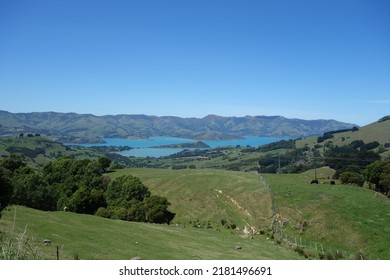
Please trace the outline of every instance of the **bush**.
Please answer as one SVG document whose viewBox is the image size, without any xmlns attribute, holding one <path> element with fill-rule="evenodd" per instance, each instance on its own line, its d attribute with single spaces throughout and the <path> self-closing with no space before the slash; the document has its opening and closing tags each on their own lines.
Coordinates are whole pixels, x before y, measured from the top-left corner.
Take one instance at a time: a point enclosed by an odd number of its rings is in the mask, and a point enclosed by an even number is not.
<svg viewBox="0 0 390 280">
<path fill-rule="evenodd" d="M 136 202 L 142 201 L 151 194 L 148 188 L 136 177 L 129 175 L 124 175 L 117 178 L 112 181 L 109 185 L 106 192 L 107 203 L 112 206 L 130 207 L 132 200 Z"/>
<path fill-rule="evenodd" d="M 174 218 L 175 214 L 169 211 L 168 212 L 168 207 L 170 204 L 165 197 L 156 196 L 152 196 L 150 197 L 145 199 L 143 206 L 145 210 L 145 218 L 146 222 L 155 223 L 165 223 L 169 224 L 172 220 Z"/>
<path fill-rule="evenodd" d="M 0 215 L 1 217 L 1 212 L 9 203 L 10 202 L 13 191 L 12 185 L 10 180 L 7 174 L 6 170 L 1 167 L 0 168 Z"/>
<path fill-rule="evenodd" d="M 347 171 L 340 174 L 340 179 L 341 183 L 346 184 L 355 184 L 359 186 L 363 186 L 364 182 L 363 176 L 356 172 L 351 172 Z"/>
<path fill-rule="evenodd" d="M 110 217 L 109 213 L 107 209 L 103 207 L 99 207 L 95 214 L 97 216 L 105 218 L 110 218 Z"/>
</svg>

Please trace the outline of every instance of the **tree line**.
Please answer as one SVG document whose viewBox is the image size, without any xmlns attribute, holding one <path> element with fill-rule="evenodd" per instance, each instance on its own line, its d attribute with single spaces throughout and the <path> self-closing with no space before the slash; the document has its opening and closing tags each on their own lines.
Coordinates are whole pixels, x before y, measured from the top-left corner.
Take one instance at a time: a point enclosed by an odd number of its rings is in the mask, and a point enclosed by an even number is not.
<svg viewBox="0 0 390 280">
<path fill-rule="evenodd" d="M 323 155 L 316 149 L 310 149 L 309 147 L 288 149 L 285 153 L 277 154 L 269 154 L 263 157 L 258 160 L 258 171 L 265 173 L 275 173 L 279 172 L 288 173 L 298 173 L 321 166 L 328 166 L 337 171 L 332 179 L 338 179 L 343 184 L 352 184 L 362 186 L 366 183 L 375 190 L 389 196 L 390 192 L 390 159 L 386 159 L 382 160 L 379 154 L 381 146 L 377 141 L 366 143 L 361 140 L 356 140 L 347 145 L 340 146 L 334 145 L 330 142 L 325 145 Z"/>
<path fill-rule="evenodd" d="M 42 169 L 36 170 L 25 164 L 22 155 L 13 154 L 8 158 L 0 159 L 0 211 L 10 204 L 16 204 L 46 211 L 69 211 L 80 213 L 98 215 L 103 217 L 131 221 L 157 223 L 170 223 L 175 214 L 167 210 L 170 204 L 165 197 L 152 195 L 148 188 L 139 179 L 128 174 L 112 180 L 103 174 L 112 162 L 107 158 L 103 157 L 98 160 L 77 160 L 67 157 L 63 157 L 48 163 Z"/>
</svg>

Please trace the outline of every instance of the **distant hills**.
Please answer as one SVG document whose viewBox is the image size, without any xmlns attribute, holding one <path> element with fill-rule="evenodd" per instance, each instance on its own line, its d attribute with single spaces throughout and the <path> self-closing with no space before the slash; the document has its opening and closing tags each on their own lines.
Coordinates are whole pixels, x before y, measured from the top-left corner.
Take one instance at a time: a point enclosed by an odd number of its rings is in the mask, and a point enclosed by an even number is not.
<svg viewBox="0 0 390 280">
<path fill-rule="evenodd" d="M 229 139 L 240 138 L 248 136 L 288 138 L 294 138 L 318 136 L 327 131 L 350 128 L 356 125 L 333 120 L 313 120 L 291 119 L 280 116 L 256 116 L 234 117 L 223 117 L 215 115 L 209 115 L 203 118 L 184 118 L 169 116 L 162 117 L 142 115 L 115 115 L 97 116 L 88 114 L 45 112 L 25 113 L 12 113 L 5 111 L 0 111 L 0 136 L 14 136 L 23 133 L 41 134 L 64 143 L 91 143 L 102 142 L 104 138 L 147 138 L 155 136 L 165 136 L 205 140 Z"/>
</svg>

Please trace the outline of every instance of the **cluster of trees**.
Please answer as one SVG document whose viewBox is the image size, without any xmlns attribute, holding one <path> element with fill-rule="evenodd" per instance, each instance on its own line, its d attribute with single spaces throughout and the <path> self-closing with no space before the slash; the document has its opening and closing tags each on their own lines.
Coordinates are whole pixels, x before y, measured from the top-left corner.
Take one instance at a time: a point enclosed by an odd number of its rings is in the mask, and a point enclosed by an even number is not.
<svg viewBox="0 0 390 280">
<path fill-rule="evenodd" d="M 335 179 L 340 179 L 341 182 L 347 184 L 352 183 L 362 186 L 365 180 L 363 175 L 366 168 L 371 164 L 379 160 L 380 160 L 380 155 L 372 150 L 379 146 L 379 142 L 373 142 L 366 144 L 360 140 L 355 140 L 351 144 L 338 147 L 340 146 L 330 146 L 324 153 L 324 164 L 336 170 Z"/>
<path fill-rule="evenodd" d="M 359 186 L 363 186 L 365 182 L 372 185 L 375 190 L 389 196 L 390 184 L 390 159 L 382 160 L 379 154 L 375 150 L 380 144 L 376 141 L 368 143 L 365 143 L 361 140 L 355 140 L 351 144 L 339 147 L 340 146 L 330 146 L 324 153 L 324 164 L 327 165 L 336 170 L 334 178 L 339 180 L 344 184 L 354 184 Z"/>
<path fill-rule="evenodd" d="M 12 193 L 12 186 L 11 182 L 9 178 L 9 172 L 4 168 L 0 167 L 0 215 L 1 217 L 1 212 L 9 203 L 11 199 Z"/>
<path fill-rule="evenodd" d="M 259 172 L 270 173 L 276 173 L 280 172 L 287 173 L 297 173 L 305 171 L 310 169 L 315 168 L 316 164 L 319 166 L 321 164 L 318 160 L 315 163 L 315 159 L 321 156 L 317 150 L 305 147 L 303 148 L 294 148 L 289 150 L 282 154 L 278 153 L 272 154 L 268 154 L 264 157 L 260 158 L 258 162 L 259 166 Z"/>
<path fill-rule="evenodd" d="M 356 140 L 348 145 L 340 146 L 335 146 L 331 143 L 327 144 L 323 156 L 315 149 L 310 149 L 307 147 L 300 149 L 291 149 L 283 154 L 269 154 L 259 159 L 258 163 L 260 172 L 269 173 L 276 173 L 280 171 L 287 173 L 293 173 L 300 172 L 320 166 L 328 166 L 336 170 L 334 179 L 338 179 L 344 184 L 351 184 L 363 186 L 365 182 L 369 184 L 377 191 L 389 196 L 390 188 L 390 159 L 386 160 L 382 160 L 379 154 L 376 150 L 380 145 L 377 141 L 366 143 L 361 140 Z M 279 144 L 290 144 L 287 140 Z"/>
<path fill-rule="evenodd" d="M 65 157 L 50 162 L 44 166 L 42 170 L 35 170 L 23 163 L 22 157 L 12 157 L 0 160 L 0 178 L 1 182 L 0 193 L 0 207 L 5 207 L 8 203 L 22 205 L 33 208 L 47 211 L 64 210 L 87 214 L 96 214 L 104 217 L 134 221 L 158 223 L 169 223 L 175 215 L 168 210 L 169 203 L 166 198 L 152 195 L 148 189 L 138 178 L 128 175 L 112 180 L 103 174 L 112 162 L 107 158 L 103 157 L 96 161 L 88 160 L 77 160 Z"/>
<path fill-rule="evenodd" d="M 113 180 L 108 186 L 106 192 L 106 207 L 102 206 L 98 208 L 96 214 L 103 217 L 125 220 L 131 221 L 157 223 L 165 223 L 169 224 L 176 214 L 173 213 L 167 210 L 170 204 L 166 198 L 160 196 L 152 195 L 148 188 L 136 177 L 129 175 L 124 175 Z"/>
<path fill-rule="evenodd" d="M 359 130 L 359 128 L 355 126 L 353 128 L 349 129 L 344 129 L 331 131 L 325 132 L 321 137 L 320 135 L 317 139 L 317 143 L 321 143 L 325 141 L 326 140 L 330 139 L 334 137 L 334 134 L 346 132 L 350 131 L 354 132 Z"/>
<path fill-rule="evenodd" d="M 364 174 L 365 178 L 365 180 L 373 185 L 376 191 L 380 192 L 388 196 L 390 195 L 390 159 L 386 159 L 388 160 L 381 161 L 377 161 L 373 163 L 368 166 L 367 167 Z"/>
</svg>

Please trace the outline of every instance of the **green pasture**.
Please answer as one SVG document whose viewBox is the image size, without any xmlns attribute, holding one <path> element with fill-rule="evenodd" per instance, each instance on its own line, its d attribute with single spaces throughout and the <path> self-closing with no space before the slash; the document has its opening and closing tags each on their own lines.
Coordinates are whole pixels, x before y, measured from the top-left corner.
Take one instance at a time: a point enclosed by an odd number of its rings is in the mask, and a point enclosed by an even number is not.
<svg viewBox="0 0 390 280">
<path fill-rule="evenodd" d="M 278 222 L 288 235 L 307 246 L 316 244 L 323 246 L 325 251 L 343 252 L 345 257 L 352 255 L 361 255 L 369 259 L 390 259 L 390 203 L 389 199 L 380 194 L 368 189 L 354 186 L 340 185 L 329 185 L 328 174 L 333 172 L 327 168 L 322 168 L 316 171 L 321 183 L 317 185 L 309 183 L 313 178 L 314 172 L 310 171 L 300 174 L 263 174 L 272 189 L 272 195 L 275 206 L 275 211 L 278 215 Z"/>
<path fill-rule="evenodd" d="M 270 224 L 272 215 L 271 206 L 271 201 L 269 193 L 259 180 L 255 174 L 249 173 L 207 169 L 195 170 L 178 170 L 156 169 L 143 168 L 135 169 L 123 169 L 107 175 L 113 178 L 127 174 L 139 177 L 144 184 L 151 190 L 152 194 L 166 196 L 171 203 L 170 211 L 175 212 L 176 216 L 173 222 L 178 224 L 205 227 L 209 225 L 213 228 L 218 229 L 222 227 L 221 220 L 224 220 L 238 227 L 237 231 L 243 230 L 245 226 L 250 226 L 258 228 L 267 229 Z"/>
<path fill-rule="evenodd" d="M 116 220 L 112 220 L 90 215 L 77 214 L 68 212 L 46 212 L 18 206 L 11 206 L 4 212 L 0 222 L 0 233 L 14 236 L 13 242 L 17 244 L 17 238 L 22 238 L 24 230 L 29 240 L 24 246 L 24 250 L 33 250 L 37 252 L 36 259 L 56 259 L 58 250 L 60 259 L 75 259 L 104 260 L 117 259 L 129 260 L 134 257 L 139 257 L 143 259 L 279 259 L 300 259 L 299 255 L 292 250 L 276 245 L 264 235 L 253 238 L 244 238 L 227 230 L 220 230 L 179 226 L 173 225 L 163 225 L 128 222 Z M 51 240 L 50 244 L 44 246 L 44 240 Z"/>
</svg>

